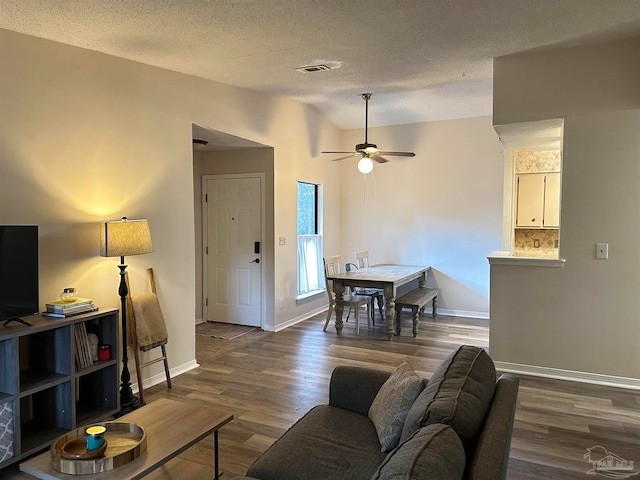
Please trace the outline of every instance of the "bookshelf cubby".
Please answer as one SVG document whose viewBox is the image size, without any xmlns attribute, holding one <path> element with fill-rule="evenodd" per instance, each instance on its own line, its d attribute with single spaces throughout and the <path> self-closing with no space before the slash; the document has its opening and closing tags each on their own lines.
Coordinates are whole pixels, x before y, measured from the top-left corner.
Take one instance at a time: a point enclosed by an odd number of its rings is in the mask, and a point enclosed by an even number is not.
<svg viewBox="0 0 640 480">
<path fill-rule="evenodd" d="M 59 436 L 73 429 L 103 420 L 119 411 L 119 384 L 117 355 L 120 349 L 118 314 L 118 309 L 102 309 L 98 311 L 65 318 L 55 318 L 38 315 L 27 317 L 32 326 L 25 326 L 16 322 L 0 327 L 0 413 L 12 416 L 13 439 L 10 447 L 0 445 L 0 461 L 0 469 L 49 446 Z M 97 335 L 101 344 L 111 345 L 111 356 L 110 360 L 94 361 L 91 365 L 80 368 L 76 360 L 75 328 L 80 323 L 84 324 L 86 331 Z M 10 408 L 1 408 L 4 404 Z"/>
</svg>

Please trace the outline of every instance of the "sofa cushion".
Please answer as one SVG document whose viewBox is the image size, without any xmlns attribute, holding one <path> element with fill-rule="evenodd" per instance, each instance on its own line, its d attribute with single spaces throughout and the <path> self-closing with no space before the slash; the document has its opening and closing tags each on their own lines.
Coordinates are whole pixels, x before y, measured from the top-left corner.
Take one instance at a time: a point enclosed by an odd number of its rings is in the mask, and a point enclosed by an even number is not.
<svg viewBox="0 0 640 480">
<path fill-rule="evenodd" d="M 392 451 L 385 459 L 371 478 L 371 480 L 395 480 L 412 479 L 447 480 L 462 479 L 465 468 L 465 453 L 464 448 L 459 438 L 450 426 L 441 424 L 432 424 L 417 431 L 412 437 Z"/>
<path fill-rule="evenodd" d="M 424 387 L 422 379 L 416 375 L 412 367 L 408 362 L 404 362 L 397 368 L 379 390 L 369 410 L 368 415 L 376 429 L 380 443 L 382 452 L 390 452 L 399 442 L 405 419 L 412 405 Z"/>
<path fill-rule="evenodd" d="M 495 388 L 496 374 L 493 362 L 487 353 L 481 348 L 464 345 L 454 352 L 438 367 L 422 392 L 413 404 L 406 418 L 401 437 L 401 442 L 407 440 L 422 426 L 439 423 L 450 425 L 461 439 L 465 447 L 471 449 L 482 425 Z"/>
<path fill-rule="evenodd" d="M 246 475 L 264 480 L 339 480 L 363 478 L 368 480 L 387 454 L 380 452 L 380 446 L 375 428 L 367 416 L 332 406 L 322 405 L 313 408 L 292 427 L 251 465 Z"/>
</svg>

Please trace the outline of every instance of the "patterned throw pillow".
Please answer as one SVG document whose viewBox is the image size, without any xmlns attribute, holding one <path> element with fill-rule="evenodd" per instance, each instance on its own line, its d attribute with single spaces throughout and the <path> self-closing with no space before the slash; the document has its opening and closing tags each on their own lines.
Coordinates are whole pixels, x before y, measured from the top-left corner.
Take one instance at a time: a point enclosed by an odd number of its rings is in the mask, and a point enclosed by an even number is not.
<svg viewBox="0 0 640 480">
<path fill-rule="evenodd" d="M 424 381 L 417 376 L 409 362 L 403 362 L 392 374 L 379 390 L 369 410 L 368 415 L 375 427 L 381 446 L 381 452 L 387 452 L 393 449 L 399 442 L 406 416 L 415 400 L 424 388 Z"/>
</svg>

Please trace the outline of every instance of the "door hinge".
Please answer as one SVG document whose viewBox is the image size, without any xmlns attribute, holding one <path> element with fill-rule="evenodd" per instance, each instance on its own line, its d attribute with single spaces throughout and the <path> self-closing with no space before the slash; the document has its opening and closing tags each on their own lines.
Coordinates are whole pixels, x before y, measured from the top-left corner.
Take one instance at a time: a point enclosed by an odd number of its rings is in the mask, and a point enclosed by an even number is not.
<svg viewBox="0 0 640 480">
<path fill-rule="evenodd" d="M 205 306 L 208 306 L 208 298 L 206 298 L 205 301 Z"/>
<path fill-rule="evenodd" d="M 205 194 L 205 203 L 209 202 L 208 201 L 208 194 Z"/>
<path fill-rule="evenodd" d="M 205 249 L 205 254 L 208 255 L 208 246 L 206 246 Z"/>
</svg>

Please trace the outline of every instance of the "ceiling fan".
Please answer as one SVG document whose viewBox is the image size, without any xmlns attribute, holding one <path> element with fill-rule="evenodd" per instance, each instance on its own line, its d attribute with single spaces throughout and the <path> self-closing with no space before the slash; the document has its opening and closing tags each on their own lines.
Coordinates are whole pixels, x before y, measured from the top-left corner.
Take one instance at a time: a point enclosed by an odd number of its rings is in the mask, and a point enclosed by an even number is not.
<svg viewBox="0 0 640 480">
<path fill-rule="evenodd" d="M 322 154 L 349 154 L 332 160 L 337 161 L 357 156 L 362 156 L 358 166 L 359 170 L 364 173 L 368 173 L 373 167 L 371 160 L 381 163 L 385 163 L 389 160 L 384 156 L 395 156 L 414 157 L 416 153 L 410 152 L 390 151 L 386 151 L 378 149 L 377 145 L 368 142 L 368 103 L 371 97 L 371 93 L 365 93 L 361 95 L 365 102 L 365 138 L 364 143 L 355 145 L 355 150 L 351 152 L 345 151 L 323 151 Z M 366 158 L 368 161 L 363 162 Z"/>
</svg>

